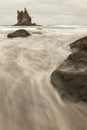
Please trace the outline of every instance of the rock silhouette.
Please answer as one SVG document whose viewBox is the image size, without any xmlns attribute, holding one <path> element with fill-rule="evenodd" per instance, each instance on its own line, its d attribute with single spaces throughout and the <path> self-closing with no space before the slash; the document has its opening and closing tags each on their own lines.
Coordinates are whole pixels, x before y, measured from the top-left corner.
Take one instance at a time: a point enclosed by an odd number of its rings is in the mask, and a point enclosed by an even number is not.
<svg viewBox="0 0 87 130">
<path fill-rule="evenodd" d="M 12 38 L 21 37 L 25 37 L 30 36 L 30 32 L 29 34 L 26 30 L 23 29 L 19 29 L 21 30 L 18 30 L 7 35 L 8 38 Z"/>
<path fill-rule="evenodd" d="M 36 23 L 32 23 L 32 19 L 27 10 L 26 9 L 25 7 L 24 10 L 25 11 L 18 11 L 17 9 L 17 22 L 18 20 L 17 24 L 14 25 L 17 26 L 24 26 L 22 25 L 27 26 L 31 26 L 36 25 Z"/>
</svg>

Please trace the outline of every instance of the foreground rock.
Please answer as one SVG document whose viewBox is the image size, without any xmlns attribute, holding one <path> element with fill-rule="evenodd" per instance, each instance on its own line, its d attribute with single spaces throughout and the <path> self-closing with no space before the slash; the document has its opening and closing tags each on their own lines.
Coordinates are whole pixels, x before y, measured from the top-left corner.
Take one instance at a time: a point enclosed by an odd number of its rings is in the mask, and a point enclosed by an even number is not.
<svg viewBox="0 0 87 130">
<path fill-rule="evenodd" d="M 70 48 L 73 49 L 73 48 L 82 49 L 86 48 L 87 50 L 87 36 L 85 37 L 84 37 L 80 39 L 79 39 L 74 42 L 70 44 Z"/>
<path fill-rule="evenodd" d="M 62 99 L 66 99 L 74 101 L 81 101 L 79 100 L 86 102 L 87 102 L 87 52 L 82 52 L 78 51 L 80 52 L 76 52 L 70 55 L 52 74 L 51 77 L 51 81 L 54 86 L 55 86 L 59 93 Z"/>
<path fill-rule="evenodd" d="M 22 29 L 19 29 L 21 30 L 18 30 L 14 32 L 7 35 L 8 39 L 9 38 L 21 37 L 25 37 L 30 36 L 30 32 L 29 34 L 26 30 Z"/>
<path fill-rule="evenodd" d="M 27 10 L 26 9 L 25 7 L 24 11 L 18 11 L 17 9 L 17 24 L 14 25 L 17 26 L 35 26 L 36 24 L 37 23 L 32 23 L 32 19 Z"/>
</svg>

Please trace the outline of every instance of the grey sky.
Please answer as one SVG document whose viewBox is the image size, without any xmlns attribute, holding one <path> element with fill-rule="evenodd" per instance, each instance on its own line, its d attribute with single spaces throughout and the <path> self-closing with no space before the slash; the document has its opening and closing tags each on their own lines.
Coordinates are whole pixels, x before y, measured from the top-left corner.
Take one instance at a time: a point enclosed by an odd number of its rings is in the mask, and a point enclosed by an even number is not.
<svg viewBox="0 0 87 130">
<path fill-rule="evenodd" d="M 17 23 L 16 22 L 16 10 L 18 9 L 20 10 L 24 8 L 25 7 L 29 10 L 31 17 L 32 15 L 33 21 L 39 24 L 49 25 L 66 24 L 70 24 L 79 25 L 77 24 L 87 25 L 87 0 L 55 0 L 0 0 L 0 25 L 11 24 Z"/>
</svg>

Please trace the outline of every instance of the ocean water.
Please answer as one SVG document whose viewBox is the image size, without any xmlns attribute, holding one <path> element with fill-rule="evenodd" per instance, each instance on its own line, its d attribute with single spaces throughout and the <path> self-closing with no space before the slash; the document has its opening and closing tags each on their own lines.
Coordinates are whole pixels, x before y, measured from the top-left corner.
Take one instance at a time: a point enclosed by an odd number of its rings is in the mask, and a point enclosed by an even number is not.
<svg viewBox="0 0 87 130">
<path fill-rule="evenodd" d="M 84 36 L 87 36 L 87 27 L 79 26 L 62 26 L 40 27 L 42 26 L 36 27 L 22 27 L 4 26 L 0 26 L 0 130 L 87 130 L 87 104 L 81 102 L 75 103 L 62 101 L 62 100 L 50 82 L 50 76 L 53 70 L 61 64 L 67 57 L 71 52 L 69 45 L 72 42 Z M 20 38 L 8 39 L 7 34 L 21 28 L 25 29 L 31 33 L 31 36 L 26 38 Z M 33 34 L 33 32 L 41 32 L 41 34 Z"/>
</svg>

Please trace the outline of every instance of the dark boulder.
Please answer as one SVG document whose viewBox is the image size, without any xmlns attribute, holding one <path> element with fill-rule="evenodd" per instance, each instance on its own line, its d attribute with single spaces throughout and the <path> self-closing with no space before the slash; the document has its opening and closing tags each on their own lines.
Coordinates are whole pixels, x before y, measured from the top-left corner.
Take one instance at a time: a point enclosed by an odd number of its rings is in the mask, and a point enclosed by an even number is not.
<svg viewBox="0 0 87 130">
<path fill-rule="evenodd" d="M 69 56 L 56 70 L 52 73 L 51 77 L 51 81 L 52 83 L 58 91 L 58 92 L 63 100 L 65 99 L 73 101 L 82 101 L 87 102 L 87 52 L 83 52 L 77 51 L 79 52 L 76 52 L 70 55 Z"/>
<path fill-rule="evenodd" d="M 83 48 L 87 49 L 87 36 L 82 38 L 81 38 L 70 44 L 70 48 L 72 49 L 74 48 L 81 49 L 85 49 Z"/>
<path fill-rule="evenodd" d="M 7 35 L 8 39 L 9 38 L 21 37 L 25 37 L 30 36 L 30 32 L 29 34 L 26 30 L 22 29 L 19 29 L 21 30 L 18 30 L 14 32 Z"/>
</svg>

